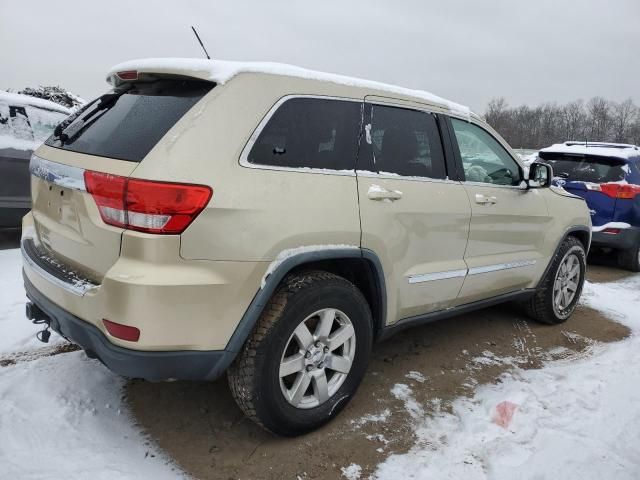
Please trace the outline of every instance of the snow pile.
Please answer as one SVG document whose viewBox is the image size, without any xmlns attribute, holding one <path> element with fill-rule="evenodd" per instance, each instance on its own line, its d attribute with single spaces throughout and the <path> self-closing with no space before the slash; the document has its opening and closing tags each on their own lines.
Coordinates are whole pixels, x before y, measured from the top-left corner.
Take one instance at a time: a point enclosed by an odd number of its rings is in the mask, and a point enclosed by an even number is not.
<svg viewBox="0 0 640 480">
<path fill-rule="evenodd" d="M 362 473 L 362 469 L 360 465 L 353 463 L 346 467 L 341 467 L 342 475 L 348 480 L 356 480 L 360 479 Z"/>
<path fill-rule="evenodd" d="M 111 373 L 94 360 L 90 360 L 80 351 L 20 363 L 0 369 L 0 397 L 2 401 L 0 412 L 0 460 L 3 478 L 36 478 L 40 479 L 85 478 L 110 480 L 116 478 L 176 478 L 180 471 L 155 451 L 133 424 L 121 400 L 124 380 Z"/>
<path fill-rule="evenodd" d="M 9 92 L 0 90 L 0 102 L 16 106 L 32 106 L 41 108 L 47 110 L 58 112 L 67 115 L 71 115 L 72 110 L 57 103 L 42 98 L 38 98 L 33 96 Z"/>
<path fill-rule="evenodd" d="M 0 134 L 0 149 L 11 149 L 25 151 L 32 151 L 36 149 L 41 143 L 41 142 L 33 140 L 16 138 L 13 136 L 5 134 Z"/>
<path fill-rule="evenodd" d="M 637 479 L 640 471 L 640 320 L 636 309 L 640 302 L 640 275 L 628 280 L 613 284 L 586 284 L 583 302 L 631 328 L 634 333 L 630 338 L 614 344 L 593 346 L 592 356 L 577 359 L 556 361 L 539 370 L 516 370 L 503 376 L 501 384 L 480 386 L 472 398 L 460 398 L 453 402 L 451 413 L 439 412 L 432 418 L 421 417 L 416 424 L 417 444 L 409 453 L 390 457 L 378 467 L 375 477 L 379 479 L 409 478 L 414 479 L 441 478 L 490 479 L 536 478 Z"/>
<path fill-rule="evenodd" d="M 150 58 L 129 61 L 113 66 L 108 73 L 107 80 L 113 82 L 117 82 L 116 73 L 134 70 L 140 72 L 177 74 L 176 73 L 212 81 L 222 85 L 234 77 L 242 73 L 260 73 L 285 76 L 291 76 L 306 79 L 322 81 L 414 97 L 428 102 L 443 105 L 453 112 L 466 118 L 470 117 L 471 113 L 468 107 L 447 100 L 425 91 L 406 88 L 368 80 L 311 70 L 291 65 L 269 62 L 246 62 L 182 58 Z"/>
</svg>

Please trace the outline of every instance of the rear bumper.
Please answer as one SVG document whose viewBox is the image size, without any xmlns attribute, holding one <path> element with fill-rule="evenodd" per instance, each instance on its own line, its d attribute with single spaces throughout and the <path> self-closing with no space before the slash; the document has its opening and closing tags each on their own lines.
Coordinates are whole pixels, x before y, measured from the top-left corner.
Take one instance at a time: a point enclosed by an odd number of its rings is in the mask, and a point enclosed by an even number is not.
<svg viewBox="0 0 640 480">
<path fill-rule="evenodd" d="M 600 232 L 593 232 L 592 239 L 592 246 L 597 247 L 605 247 L 623 250 L 629 249 L 640 243 L 640 227 L 631 227 L 626 229 L 621 229 L 619 233 L 616 234 L 612 234 Z"/>
<path fill-rule="evenodd" d="M 128 377 L 156 381 L 172 379 L 183 380 L 213 380 L 221 376 L 233 360 L 236 354 L 225 350 L 203 351 L 139 351 L 118 346 L 111 343 L 97 327 L 73 315 L 52 302 L 36 289 L 27 277 L 23 275 L 27 296 L 49 319 L 51 328 L 64 337 L 83 348 L 89 356 L 97 358 L 111 370 L 116 373 Z"/>
</svg>

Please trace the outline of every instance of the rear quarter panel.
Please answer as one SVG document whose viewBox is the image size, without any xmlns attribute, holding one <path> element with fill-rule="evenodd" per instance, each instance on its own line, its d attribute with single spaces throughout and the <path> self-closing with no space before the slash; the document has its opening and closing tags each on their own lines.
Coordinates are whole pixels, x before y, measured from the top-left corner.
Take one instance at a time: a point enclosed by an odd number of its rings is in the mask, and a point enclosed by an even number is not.
<svg viewBox="0 0 640 480">
<path fill-rule="evenodd" d="M 354 173 L 328 174 L 243 167 L 239 162 L 241 154 L 252 133 L 273 105 L 282 97 L 293 94 L 308 94 L 361 99 L 363 92 L 349 87 L 338 87 L 327 82 L 313 82 L 256 74 L 241 74 L 226 84 L 217 86 L 175 125 L 137 168 L 134 176 L 158 180 L 171 180 L 210 185 L 213 189 L 213 196 L 208 206 L 181 236 L 181 256 L 187 259 L 239 261 L 272 261 L 283 250 L 304 246 L 331 245 L 360 246 L 360 230 L 356 179 Z"/>
</svg>

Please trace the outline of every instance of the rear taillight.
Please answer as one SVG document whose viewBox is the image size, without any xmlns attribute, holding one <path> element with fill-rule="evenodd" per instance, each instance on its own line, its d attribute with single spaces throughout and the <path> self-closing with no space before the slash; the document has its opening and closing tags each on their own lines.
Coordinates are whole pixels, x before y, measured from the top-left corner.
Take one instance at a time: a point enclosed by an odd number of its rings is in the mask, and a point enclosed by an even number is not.
<svg viewBox="0 0 640 480">
<path fill-rule="evenodd" d="M 178 234 L 184 231 L 208 203 L 212 195 L 212 189 L 207 186 L 177 183 L 160 182 L 130 178 L 93 171 L 85 171 L 84 176 L 87 191 L 93 196 L 103 221 L 107 224 L 128 229 L 157 234 Z"/>
<path fill-rule="evenodd" d="M 587 188 L 593 191 L 599 191 L 612 198 L 627 199 L 634 199 L 638 195 L 640 195 L 640 185 L 611 183 L 606 183 L 602 184 L 589 184 Z"/>
</svg>

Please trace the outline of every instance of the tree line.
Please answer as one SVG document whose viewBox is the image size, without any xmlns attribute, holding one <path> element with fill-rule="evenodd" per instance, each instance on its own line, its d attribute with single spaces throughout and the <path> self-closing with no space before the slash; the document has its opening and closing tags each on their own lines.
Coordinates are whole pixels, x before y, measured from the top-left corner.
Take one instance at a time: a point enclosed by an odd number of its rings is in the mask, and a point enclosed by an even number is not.
<svg viewBox="0 0 640 480">
<path fill-rule="evenodd" d="M 570 140 L 575 141 L 594 141 L 624 143 L 640 145 L 640 109 L 631 98 L 619 103 L 610 101 L 600 97 L 595 97 L 586 102 L 579 100 L 562 105 L 554 103 L 548 103 L 533 107 L 528 106 L 510 107 L 504 97 L 498 97 L 489 102 L 484 116 L 486 121 L 505 138 L 512 147 L 537 149 Z"/>
</svg>

